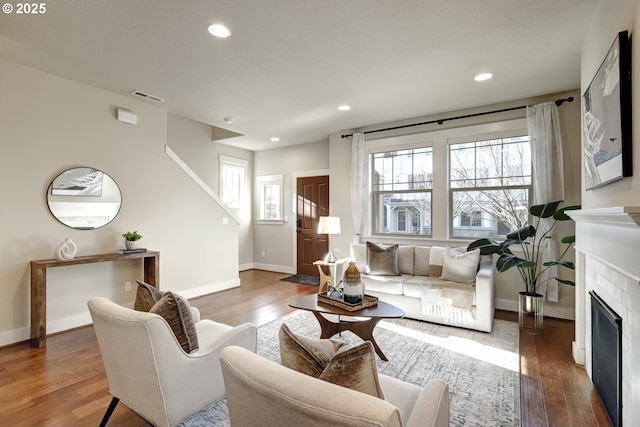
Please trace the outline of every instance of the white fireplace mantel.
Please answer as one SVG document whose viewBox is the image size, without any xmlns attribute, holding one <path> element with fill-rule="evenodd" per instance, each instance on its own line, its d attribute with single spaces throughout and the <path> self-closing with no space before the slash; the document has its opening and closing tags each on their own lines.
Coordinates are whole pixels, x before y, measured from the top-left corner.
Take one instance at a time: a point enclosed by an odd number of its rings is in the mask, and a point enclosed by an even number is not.
<svg viewBox="0 0 640 427">
<path fill-rule="evenodd" d="M 585 209 L 570 211 L 565 211 L 575 222 L 590 222 L 603 223 L 625 227 L 630 227 L 635 228 L 640 227 L 640 207 L 636 206 L 620 206 L 616 207 L 612 207 Z"/>
<path fill-rule="evenodd" d="M 575 316 L 575 340 L 572 344 L 572 351 L 575 362 L 584 366 L 592 379 L 590 291 L 594 291 L 617 313 L 622 316 L 622 375 L 623 425 L 630 425 L 632 420 L 640 419 L 640 406 L 631 403 L 640 401 L 640 365 L 633 362 L 640 348 L 640 272 L 640 206 L 619 206 L 600 208 L 584 209 L 566 212 L 575 222 L 575 299 L 576 303 Z"/>
</svg>

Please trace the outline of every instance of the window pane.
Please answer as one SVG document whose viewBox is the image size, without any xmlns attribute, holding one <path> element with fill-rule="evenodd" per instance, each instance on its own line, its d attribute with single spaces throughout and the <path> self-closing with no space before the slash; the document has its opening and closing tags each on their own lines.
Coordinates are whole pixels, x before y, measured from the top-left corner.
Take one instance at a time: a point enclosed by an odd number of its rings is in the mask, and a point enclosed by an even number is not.
<svg viewBox="0 0 640 427">
<path fill-rule="evenodd" d="M 264 212 L 263 219 L 280 219 L 280 184 L 265 184 L 264 187 Z"/>
<path fill-rule="evenodd" d="M 451 202 L 452 217 L 451 222 L 452 237 L 468 237 L 472 238 L 501 236 L 526 224 L 528 214 L 529 194 L 531 186 L 531 151 L 528 136 L 501 138 L 449 145 Z"/>
<path fill-rule="evenodd" d="M 282 222 L 283 216 L 283 179 L 282 175 L 268 175 L 258 177 L 257 181 L 260 201 L 258 221 L 263 221 L 271 223 Z"/>
<path fill-rule="evenodd" d="M 374 191 L 397 191 L 417 189 L 431 189 L 433 178 L 432 151 L 431 147 L 424 148 L 393 151 L 378 153 L 373 154 L 372 182 Z"/>
<path fill-rule="evenodd" d="M 476 238 L 501 236 L 526 225 L 528 217 L 529 193 L 527 188 L 507 189 L 472 191 L 453 191 L 452 197 L 453 201 L 453 237 L 471 237 Z"/>
<path fill-rule="evenodd" d="M 431 236 L 431 192 L 381 193 L 374 193 L 374 220 L 375 224 L 374 233 L 380 234 L 389 233 L 416 234 L 414 235 Z"/>
<path fill-rule="evenodd" d="M 222 183 L 222 200 L 226 203 L 232 205 L 238 205 L 241 201 L 241 185 L 244 172 L 243 168 L 229 166 L 225 165 L 222 171 L 223 180 Z"/>
<path fill-rule="evenodd" d="M 449 145 L 450 173 L 450 188 L 464 188 L 531 185 L 531 149 L 528 136 L 508 138 L 454 144 Z"/>
</svg>

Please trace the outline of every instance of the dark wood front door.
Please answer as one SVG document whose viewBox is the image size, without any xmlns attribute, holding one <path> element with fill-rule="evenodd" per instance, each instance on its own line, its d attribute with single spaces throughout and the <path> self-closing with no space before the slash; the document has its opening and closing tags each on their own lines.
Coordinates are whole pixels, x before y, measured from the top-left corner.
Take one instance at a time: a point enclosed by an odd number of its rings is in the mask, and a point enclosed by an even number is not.
<svg viewBox="0 0 640 427">
<path fill-rule="evenodd" d="M 327 234 L 317 234 L 319 216 L 329 216 L 329 176 L 318 176 L 316 177 L 302 177 L 297 179 L 297 217 L 296 221 L 297 243 L 297 274 L 320 276 L 313 262 L 323 258 L 328 252 L 328 245 Z"/>
</svg>

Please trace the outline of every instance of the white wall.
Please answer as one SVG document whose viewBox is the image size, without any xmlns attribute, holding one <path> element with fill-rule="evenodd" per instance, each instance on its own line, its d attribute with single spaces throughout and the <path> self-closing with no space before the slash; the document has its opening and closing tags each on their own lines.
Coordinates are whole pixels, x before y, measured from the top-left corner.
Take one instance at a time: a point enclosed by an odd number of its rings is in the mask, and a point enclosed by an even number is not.
<svg viewBox="0 0 640 427">
<path fill-rule="evenodd" d="M 239 230 L 239 260 L 240 270 L 250 268 L 253 261 L 253 229 L 251 220 L 253 179 L 253 152 L 237 148 L 217 142 L 212 141 L 212 126 L 171 114 L 168 114 L 167 143 L 171 148 L 215 193 L 219 195 L 219 156 L 223 155 L 240 159 L 247 161 L 247 173 L 245 185 L 245 190 L 242 207 L 230 209 L 240 221 Z"/>
<path fill-rule="evenodd" d="M 231 222 L 224 227 L 219 219 L 224 213 L 164 152 L 167 124 L 166 110 L 158 106 L 77 83 L 10 62 L 0 61 L 0 179 L 1 183 L 0 281 L 3 296 L 0 300 L 0 345 L 28 339 L 30 318 L 29 260 L 53 258 L 55 248 L 68 236 L 78 245 L 78 256 L 111 252 L 123 246 L 120 235 L 125 231 L 137 229 L 144 237 L 141 243 L 148 248 L 160 251 L 160 286 L 189 296 L 239 284 L 238 273 L 238 226 Z M 53 268 L 48 277 L 48 333 L 89 322 L 86 300 L 95 295 L 103 295 L 124 304 L 133 302 L 134 292 L 124 292 L 124 282 L 141 278 L 140 262 L 127 261 Z M 74 166 L 91 166 L 105 171 L 117 182 L 122 192 L 122 208 L 116 219 L 106 227 L 90 231 L 73 230 L 61 224 L 48 211 L 45 195 L 48 185 L 59 172 Z M 115 119 L 116 106 L 132 110 L 138 114 L 138 125 L 125 124 Z"/>
<path fill-rule="evenodd" d="M 588 208 L 615 206 L 640 206 L 640 144 L 640 132 L 636 124 L 640 122 L 640 108 L 637 101 L 640 97 L 640 44 L 634 32 L 635 27 L 639 22 L 638 0 L 618 0 L 614 2 L 601 1 L 584 42 L 581 57 L 581 93 L 585 92 L 620 30 L 628 30 L 632 37 L 632 87 L 633 159 L 633 177 L 628 177 L 596 189 L 587 191 L 583 187 L 582 192 L 583 207 Z"/>
<path fill-rule="evenodd" d="M 580 204 L 580 116 L 579 91 L 573 91 L 559 93 L 467 110 L 445 113 L 438 116 L 426 116 L 400 122 L 386 123 L 366 127 L 356 131 L 365 131 L 462 115 L 554 100 L 571 96 L 575 98 L 574 103 L 565 103 L 559 109 L 563 141 L 563 152 L 565 163 L 565 206 Z M 332 238 L 335 257 L 349 256 L 349 244 L 354 238 L 354 229 L 351 217 L 350 184 L 351 138 L 342 139 L 341 134 L 351 134 L 355 130 L 344 130 L 330 136 L 331 187 L 330 200 L 333 215 L 341 216 L 342 233 Z M 508 113 L 484 116 L 472 119 L 446 122 L 442 125 L 428 125 L 365 135 L 367 140 L 385 138 L 490 122 L 525 117 L 525 110 L 518 110 Z M 496 308 L 517 311 L 517 295 L 523 288 L 521 279 L 515 269 L 504 273 L 496 274 Z M 559 302 L 545 304 L 545 315 L 572 319 L 574 315 L 575 296 L 574 287 L 559 283 Z M 470 241 L 439 239 L 389 239 L 365 236 L 367 240 L 430 245 L 466 246 Z M 559 225 L 556 235 L 558 240 L 565 235 L 573 234 L 573 222 Z M 573 277 L 573 271 L 563 271 L 563 277 Z M 570 253 L 567 259 L 571 260 L 574 253 Z"/>
<path fill-rule="evenodd" d="M 254 268 L 262 269 L 292 274 L 296 272 L 295 257 L 295 230 L 296 210 L 293 197 L 297 176 L 327 175 L 329 170 L 328 141 L 309 144 L 303 144 L 285 148 L 254 152 L 254 189 L 256 179 L 260 176 L 278 174 L 284 174 L 284 214 L 289 220 L 281 224 L 254 224 L 258 214 L 258 198 L 255 194 L 253 215 L 254 225 Z M 334 188 L 332 176 L 330 178 L 330 192 Z M 336 207 L 332 204 L 330 208 L 332 213 Z"/>
<path fill-rule="evenodd" d="M 592 377 L 591 354 L 591 323 L 589 290 L 593 290 L 622 317 L 622 425 L 633 425 L 640 415 L 640 407 L 637 403 L 640 396 L 640 370 L 636 359 L 640 342 L 640 311 L 638 307 L 640 300 L 638 257 L 638 246 L 640 242 L 640 233 L 636 227 L 614 227 L 615 223 L 607 218 L 579 222 L 576 235 L 576 247 L 580 250 L 579 264 L 576 329 L 572 352 L 577 363 L 586 364 L 587 372 Z M 632 71 L 633 175 L 602 187 L 588 191 L 582 186 L 583 207 L 591 215 L 603 210 L 617 210 L 611 208 L 640 206 L 640 174 L 638 168 L 640 164 L 640 134 L 636 125 L 640 118 L 640 107 L 638 103 L 640 96 L 640 46 L 634 31 L 640 20 L 640 0 L 620 0 L 615 2 L 601 1 L 584 42 L 581 57 L 581 93 L 585 92 L 619 31 L 629 30 L 632 41 Z M 583 168 L 584 160 L 581 155 Z"/>
</svg>

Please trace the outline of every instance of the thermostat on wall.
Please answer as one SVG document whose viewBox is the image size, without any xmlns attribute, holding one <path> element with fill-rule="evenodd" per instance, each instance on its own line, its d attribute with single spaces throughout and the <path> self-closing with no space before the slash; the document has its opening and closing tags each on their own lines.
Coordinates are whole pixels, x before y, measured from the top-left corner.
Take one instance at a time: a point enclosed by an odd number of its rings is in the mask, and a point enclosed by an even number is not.
<svg viewBox="0 0 640 427">
<path fill-rule="evenodd" d="M 118 120 L 126 123 L 135 124 L 137 123 L 137 114 L 129 110 L 118 108 L 117 111 L 117 118 Z"/>
</svg>

